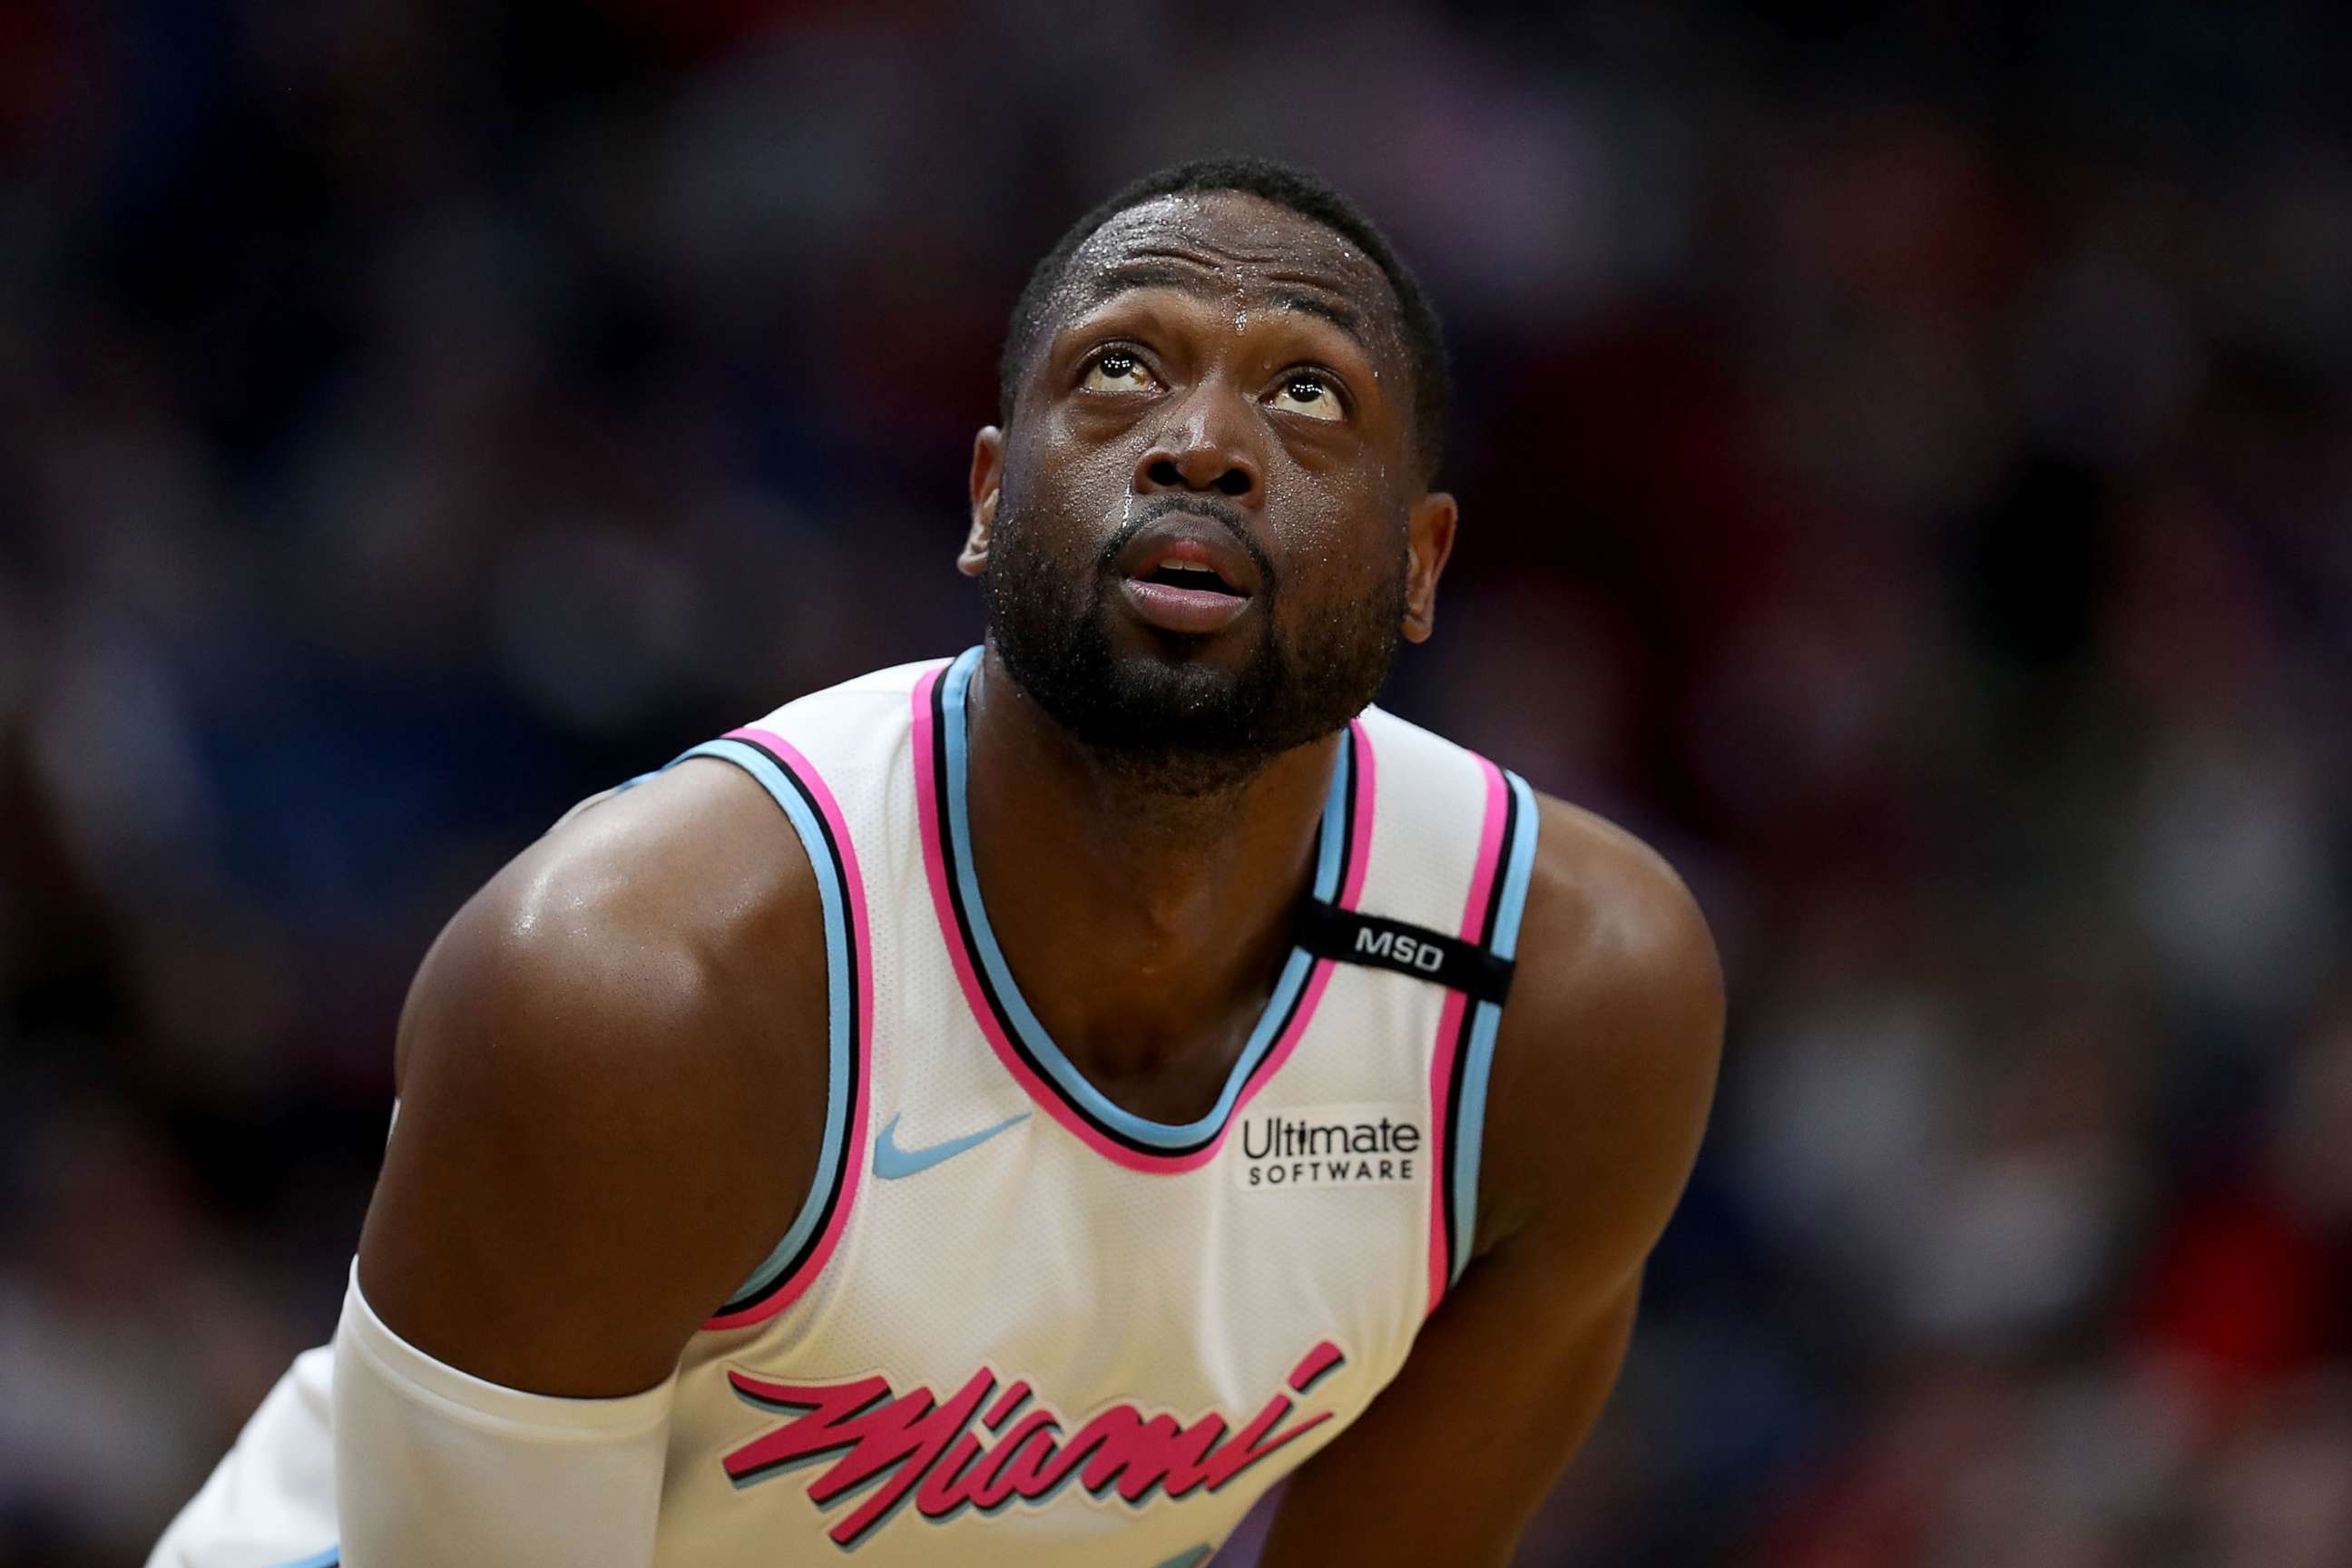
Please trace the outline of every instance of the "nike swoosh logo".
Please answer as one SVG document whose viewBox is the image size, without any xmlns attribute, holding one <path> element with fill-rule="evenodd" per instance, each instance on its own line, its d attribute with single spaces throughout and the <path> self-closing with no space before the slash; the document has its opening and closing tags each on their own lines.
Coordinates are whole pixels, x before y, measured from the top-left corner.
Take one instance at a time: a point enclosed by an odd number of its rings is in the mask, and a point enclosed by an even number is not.
<svg viewBox="0 0 2352 1568">
<path fill-rule="evenodd" d="M 895 1131 L 900 1117 L 895 1114 L 879 1133 L 874 1148 L 872 1168 L 877 1178 L 900 1179 L 912 1176 L 976 1146 L 1028 1119 L 1028 1111 L 981 1131 L 916 1150 L 905 1150 L 896 1142 Z"/>
</svg>

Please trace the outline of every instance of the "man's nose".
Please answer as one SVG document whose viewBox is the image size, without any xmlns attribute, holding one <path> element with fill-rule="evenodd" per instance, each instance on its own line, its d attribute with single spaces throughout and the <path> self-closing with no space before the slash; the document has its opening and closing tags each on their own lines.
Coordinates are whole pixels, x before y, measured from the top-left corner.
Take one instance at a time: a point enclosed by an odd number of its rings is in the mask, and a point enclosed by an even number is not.
<svg viewBox="0 0 2352 1568">
<path fill-rule="evenodd" d="M 1175 407 L 1165 424 L 1139 457 L 1132 487 L 1138 495 L 1180 490 L 1211 491 L 1251 504 L 1259 499 L 1262 478 L 1260 462 L 1252 440 L 1256 422 L 1247 403 L 1233 392 L 1204 384 Z"/>
</svg>

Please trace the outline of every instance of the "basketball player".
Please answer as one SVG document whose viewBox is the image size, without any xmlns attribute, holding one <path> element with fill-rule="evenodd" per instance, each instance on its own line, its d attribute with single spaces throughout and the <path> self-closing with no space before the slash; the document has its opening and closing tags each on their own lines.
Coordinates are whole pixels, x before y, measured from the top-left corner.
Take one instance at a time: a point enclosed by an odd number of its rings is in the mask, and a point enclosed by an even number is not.
<svg viewBox="0 0 2352 1568">
<path fill-rule="evenodd" d="M 333 1344 L 299 1359 L 152 1558 L 168 1568 L 924 1564 L 1164 1568 L 1202 1563 L 1267 1487 L 1290 1478 L 1263 1561 L 1274 1566 L 1499 1563 L 1601 1406 L 1628 1343 L 1643 1263 L 1694 1160 L 1715 1076 L 1723 1002 L 1709 936 L 1675 876 L 1627 835 L 1370 703 L 1401 642 L 1429 637 L 1457 505 L 1434 489 L 1448 396 L 1440 331 L 1418 285 L 1352 205 L 1298 172 L 1246 160 L 1170 168 L 1088 213 L 1043 261 L 1015 310 L 1003 352 L 1001 421 L 976 437 L 961 568 L 981 583 L 986 642 L 803 698 L 568 816 L 467 903 L 425 958 L 399 1026 L 396 1118 Z M 1495 671 L 1542 703 L 1541 671 Z"/>
</svg>

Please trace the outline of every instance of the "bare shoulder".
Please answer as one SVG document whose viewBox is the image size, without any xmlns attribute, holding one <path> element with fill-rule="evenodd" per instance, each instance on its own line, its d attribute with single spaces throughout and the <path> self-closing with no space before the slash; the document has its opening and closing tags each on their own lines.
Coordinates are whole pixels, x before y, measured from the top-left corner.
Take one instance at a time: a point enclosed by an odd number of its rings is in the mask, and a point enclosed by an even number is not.
<svg viewBox="0 0 2352 1568">
<path fill-rule="evenodd" d="M 1551 1482 L 1597 1419 L 1625 1356 L 1638 1304 L 1642 1268 L 1687 1180 L 1712 1094 L 1722 1019 L 1722 986 L 1706 927 L 1683 882 L 1647 846 L 1588 812 L 1539 796 L 1538 845 L 1486 1098 L 1474 1258 L 1419 1333 L 1404 1366 L 1364 1415 L 1303 1467 L 1291 1483 L 1265 1553 L 1266 1563 L 1505 1562 Z M 1472 1455 L 1447 1476 L 1451 1509 L 1423 1507 L 1432 1452 Z"/>
<path fill-rule="evenodd" d="M 821 906 L 814 873 L 793 833 L 758 783 L 721 762 L 696 761 L 573 813 L 501 869 L 453 919 L 425 960 L 403 1016 L 398 1051 L 399 1086 L 404 1100 L 430 1086 L 421 1079 L 475 1066 L 497 1073 L 584 1063 L 587 1052 L 616 1076 L 691 1083 L 699 1070 L 757 1072 L 772 1059 L 758 1025 L 823 1011 L 824 955 Z M 535 1061 L 543 1044 L 558 1060 Z"/>
<path fill-rule="evenodd" d="M 1715 947 L 1696 900 L 1665 860 L 1639 838 L 1586 809 L 1538 795 L 1540 833 L 1517 951 L 1517 976 L 1498 1036 L 1488 1101 L 1477 1247 L 1483 1252 L 1517 1232 L 1533 1230 L 1571 1239 L 1598 1271 L 1636 1267 L 1670 1215 L 1694 1160 L 1713 1095 L 1724 1021 L 1724 985 Z"/>
<path fill-rule="evenodd" d="M 824 1097 L 825 953 L 816 877 L 791 827 L 758 784 L 725 763 L 695 761 L 572 814 L 502 869 L 451 921 L 423 962 L 401 1018 L 396 1061 L 402 1108 L 361 1246 L 362 1285 L 384 1319 L 427 1350 L 490 1379 L 551 1394 L 616 1394 L 655 1380 L 698 1322 L 746 1278 L 789 1224 L 814 1171 Z M 539 1303 L 606 1293 L 609 1310 L 544 1323 Z"/>
</svg>

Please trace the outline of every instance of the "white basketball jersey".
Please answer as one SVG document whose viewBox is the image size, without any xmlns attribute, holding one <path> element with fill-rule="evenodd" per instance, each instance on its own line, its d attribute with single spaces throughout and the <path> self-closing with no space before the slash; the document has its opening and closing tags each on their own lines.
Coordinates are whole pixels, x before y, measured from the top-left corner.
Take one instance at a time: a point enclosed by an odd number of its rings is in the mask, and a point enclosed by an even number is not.
<svg viewBox="0 0 2352 1568">
<path fill-rule="evenodd" d="M 1096 1090 L 1045 1032 L 994 940 L 969 852 L 963 698 L 981 652 L 898 668 L 809 696 L 686 755 L 725 758 L 766 787 L 815 865 L 828 935 L 831 1070 L 819 1174 L 793 1226 L 685 1351 L 671 1421 L 656 1561 L 660 1568 L 768 1568 L 780 1563 L 1189 1568 L 1205 1560 L 1258 1497 L 1359 1415 L 1403 1363 L 1419 1327 L 1462 1268 L 1473 1234 L 1486 1082 L 1537 839 L 1534 800 L 1523 782 L 1444 740 L 1370 708 L 1339 747 L 1297 944 L 1212 1110 L 1182 1126 L 1136 1117 Z M 299 1360 L 156 1554 L 175 1568 L 243 1568 L 335 1559 L 321 1350 Z M 280 1510 L 287 1532 L 258 1532 L 239 1510 Z M 268 1539 L 269 1555 L 207 1544 Z"/>
</svg>

